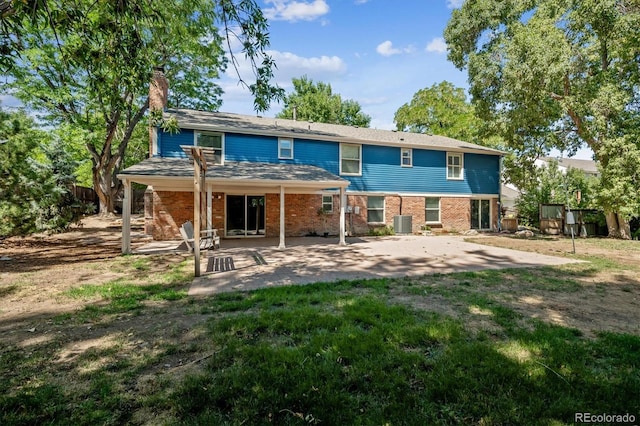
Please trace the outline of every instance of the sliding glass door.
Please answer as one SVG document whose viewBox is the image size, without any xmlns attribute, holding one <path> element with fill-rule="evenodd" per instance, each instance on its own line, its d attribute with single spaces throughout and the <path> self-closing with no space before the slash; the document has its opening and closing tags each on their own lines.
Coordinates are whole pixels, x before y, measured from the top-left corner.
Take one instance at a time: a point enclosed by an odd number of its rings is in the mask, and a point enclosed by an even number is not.
<svg viewBox="0 0 640 426">
<path fill-rule="evenodd" d="M 491 228 L 490 221 L 491 214 L 490 209 L 490 200 L 483 199 L 481 200 L 471 200 L 471 229 L 488 230 Z"/>
<path fill-rule="evenodd" d="M 226 195 L 226 237 L 264 236 L 265 232 L 265 197 L 257 195 Z"/>
</svg>

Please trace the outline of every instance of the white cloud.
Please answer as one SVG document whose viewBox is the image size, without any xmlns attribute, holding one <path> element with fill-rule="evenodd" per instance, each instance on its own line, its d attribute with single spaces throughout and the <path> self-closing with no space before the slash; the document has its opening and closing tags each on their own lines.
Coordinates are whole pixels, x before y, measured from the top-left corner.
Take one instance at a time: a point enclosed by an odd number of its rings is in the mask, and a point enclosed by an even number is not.
<svg viewBox="0 0 640 426">
<path fill-rule="evenodd" d="M 393 48 L 393 45 L 391 41 L 387 40 L 377 46 L 376 50 L 380 55 L 385 56 L 390 56 L 401 53 L 401 49 Z"/>
<path fill-rule="evenodd" d="M 428 52 L 442 53 L 446 53 L 447 49 L 447 45 L 445 41 L 442 37 L 437 37 L 432 40 L 428 44 L 425 49 Z"/>
<path fill-rule="evenodd" d="M 329 7 L 325 0 L 314 0 L 310 2 L 291 0 L 266 0 L 266 4 L 273 4 L 273 7 L 264 9 L 265 17 L 270 20 L 281 20 L 293 22 L 300 21 L 311 21 L 329 13 Z"/>
<path fill-rule="evenodd" d="M 289 74 L 292 76 L 299 76 L 306 74 L 310 76 L 314 75 L 333 74 L 341 74 L 345 72 L 346 68 L 346 64 L 340 57 L 336 56 L 304 57 L 299 56 L 290 52 L 268 51 L 269 55 L 273 58 L 278 68 L 276 72 L 278 75 L 285 74 Z"/>
<path fill-rule="evenodd" d="M 450 9 L 459 8 L 463 5 L 464 1 L 465 0 L 447 0 L 447 7 Z"/>
<path fill-rule="evenodd" d="M 357 4 L 358 5 L 367 3 L 370 0 L 355 0 L 355 4 Z"/>
<path fill-rule="evenodd" d="M 397 48 L 393 47 L 393 43 L 388 40 L 383 42 L 376 47 L 376 51 L 383 56 L 390 56 L 405 53 L 412 53 L 414 50 L 414 46 L 410 45 L 406 47 L 402 48 Z"/>
<path fill-rule="evenodd" d="M 274 71 L 274 78 L 273 82 L 285 88 L 290 87 L 292 78 L 306 75 L 313 80 L 327 82 L 336 77 L 345 74 L 347 67 L 343 59 L 337 56 L 302 57 L 290 52 L 284 52 L 271 50 L 266 52 L 275 62 L 277 67 Z M 237 100 L 248 96 L 248 90 L 238 83 L 238 76 L 233 66 L 229 66 L 226 71 L 224 79 L 219 83 L 225 92 L 225 101 Z M 242 76 L 249 85 L 252 81 L 253 73 L 250 63 L 240 55 L 236 56 L 238 68 Z"/>
</svg>

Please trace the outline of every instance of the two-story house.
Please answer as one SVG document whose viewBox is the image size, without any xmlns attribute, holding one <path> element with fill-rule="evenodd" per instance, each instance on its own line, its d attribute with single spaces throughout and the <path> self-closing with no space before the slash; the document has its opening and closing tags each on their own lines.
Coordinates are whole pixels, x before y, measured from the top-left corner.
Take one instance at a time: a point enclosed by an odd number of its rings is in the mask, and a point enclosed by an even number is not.
<svg viewBox="0 0 640 426">
<path fill-rule="evenodd" d="M 165 117 L 175 117 L 180 129 L 179 133 L 168 133 L 156 128 L 151 129 L 150 158 L 121 172 L 118 177 L 124 181 L 126 189 L 133 182 L 149 185 L 150 194 L 146 208 L 147 230 L 158 240 L 179 238 L 179 226 L 187 220 L 193 220 L 193 164 L 185 153 L 185 146 L 206 146 L 215 153 L 206 173 L 207 224 L 218 229 L 223 238 L 280 237 L 284 246 L 284 236 L 299 236 L 328 233 L 339 236 L 365 234 L 373 228 L 393 225 L 395 215 L 411 216 L 412 231 L 416 232 L 425 224 L 436 230 L 496 229 L 498 225 L 498 205 L 500 185 L 500 151 L 447 137 L 215 112 L 206 112 L 183 109 L 165 109 Z"/>
</svg>

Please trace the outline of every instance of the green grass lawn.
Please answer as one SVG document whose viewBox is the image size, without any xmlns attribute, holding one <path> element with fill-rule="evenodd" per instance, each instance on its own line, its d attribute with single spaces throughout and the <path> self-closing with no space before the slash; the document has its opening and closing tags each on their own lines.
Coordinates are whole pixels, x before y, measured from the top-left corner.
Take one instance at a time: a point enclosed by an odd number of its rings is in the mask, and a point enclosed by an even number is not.
<svg viewBox="0 0 640 426">
<path fill-rule="evenodd" d="M 384 425 L 480 424 L 571 425 L 577 412 L 631 414 L 640 420 L 640 336 L 602 331 L 586 337 L 580 330 L 550 323 L 521 312 L 510 300 L 510 291 L 525 286 L 538 294 L 576 297 L 591 289 L 581 279 L 621 266 L 610 261 L 604 266 L 595 263 L 543 269 L 520 269 L 428 276 L 415 278 L 348 281 L 223 294 L 205 299 L 187 299 L 184 284 L 189 282 L 189 264 L 178 265 L 169 273 L 148 276 L 144 284 L 121 279 L 98 286 L 81 286 L 61 296 L 87 301 L 84 309 L 52 318 L 57 331 L 66 336 L 28 345 L 15 344 L 0 349 L 0 424 L 92 424 L 243 425 L 265 424 Z M 88 340 L 90 331 L 100 337 L 100 343 L 66 357 L 72 347 Z M 132 271 L 147 270 L 144 263 L 134 257 L 124 261 Z M 640 282 L 627 284 L 629 297 L 640 296 Z M 68 337 L 75 332 L 84 333 L 82 338 Z"/>
</svg>

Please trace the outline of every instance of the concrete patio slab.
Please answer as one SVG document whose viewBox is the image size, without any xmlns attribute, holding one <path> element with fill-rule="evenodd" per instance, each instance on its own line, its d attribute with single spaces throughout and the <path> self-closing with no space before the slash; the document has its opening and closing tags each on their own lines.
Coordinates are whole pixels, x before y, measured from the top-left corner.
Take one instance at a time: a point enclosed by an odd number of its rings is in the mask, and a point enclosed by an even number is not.
<svg viewBox="0 0 640 426">
<path fill-rule="evenodd" d="M 390 237 L 374 237 L 348 238 L 346 247 L 337 245 L 337 240 L 318 238 L 288 238 L 286 249 L 277 250 L 277 241 L 269 239 L 223 241 L 223 248 L 206 254 L 210 256 L 232 257 L 236 270 L 206 273 L 194 280 L 189 290 L 190 296 L 204 296 L 222 292 L 251 290 L 279 286 L 345 280 L 388 277 L 418 276 L 427 274 L 512 268 L 549 266 L 580 262 L 572 259 L 506 249 L 465 242 L 462 236 L 394 236 Z M 204 257 L 202 271 L 206 270 L 208 259 Z M 266 264 L 259 261 L 261 257 Z"/>
</svg>

